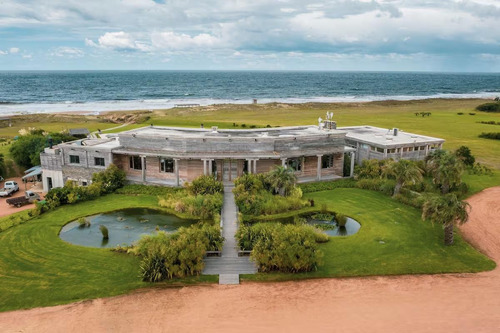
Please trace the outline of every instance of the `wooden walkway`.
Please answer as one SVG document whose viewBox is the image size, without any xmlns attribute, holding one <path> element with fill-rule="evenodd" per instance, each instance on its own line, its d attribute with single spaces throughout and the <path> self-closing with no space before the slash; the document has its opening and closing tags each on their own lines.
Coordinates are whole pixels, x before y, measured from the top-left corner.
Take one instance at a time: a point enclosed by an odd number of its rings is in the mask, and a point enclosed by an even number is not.
<svg viewBox="0 0 500 333">
<path fill-rule="evenodd" d="M 221 257 L 211 257 L 205 258 L 205 267 L 202 274 L 207 275 L 219 275 L 219 284 L 238 284 L 234 282 L 239 280 L 239 274 L 254 274 L 258 271 L 256 265 L 250 261 L 249 257 L 238 257 L 238 247 L 235 235 L 238 229 L 238 225 L 237 210 L 233 192 L 232 194 L 233 185 L 226 185 L 224 188 L 224 199 L 222 213 L 222 232 L 225 239 L 222 251 Z"/>
</svg>

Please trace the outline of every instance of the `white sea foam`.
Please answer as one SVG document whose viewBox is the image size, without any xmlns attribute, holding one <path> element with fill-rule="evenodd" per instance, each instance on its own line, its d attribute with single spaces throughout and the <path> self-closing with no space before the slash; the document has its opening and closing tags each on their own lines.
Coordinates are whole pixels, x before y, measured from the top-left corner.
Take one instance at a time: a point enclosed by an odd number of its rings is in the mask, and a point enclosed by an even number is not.
<svg viewBox="0 0 500 333">
<path fill-rule="evenodd" d="M 197 104 L 204 106 L 219 104 L 251 104 L 253 99 L 221 99 L 199 98 L 186 98 L 184 99 L 152 99 L 130 100 L 118 100 L 87 102 L 82 102 L 68 101 L 57 103 L 0 104 L 0 115 L 11 115 L 41 113 L 74 112 L 84 112 L 90 114 L 96 114 L 107 111 L 138 110 L 147 110 L 168 109 L 173 108 L 178 104 Z M 335 96 L 331 97 L 325 96 L 302 98 L 303 97 L 291 98 L 262 98 L 258 99 L 258 104 L 265 104 L 274 102 L 294 104 L 316 102 L 316 103 L 355 102 L 364 102 L 390 100 L 397 100 L 401 101 L 410 100 L 418 100 L 431 98 L 452 99 L 482 98 L 487 99 L 491 99 L 499 95 L 499 93 L 491 92 L 479 92 L 481 93 L 461 94 L 440 94 L 421 96 L 406 95 L 384 96 L 380 95 L 376 96 Z"/>
</svg>

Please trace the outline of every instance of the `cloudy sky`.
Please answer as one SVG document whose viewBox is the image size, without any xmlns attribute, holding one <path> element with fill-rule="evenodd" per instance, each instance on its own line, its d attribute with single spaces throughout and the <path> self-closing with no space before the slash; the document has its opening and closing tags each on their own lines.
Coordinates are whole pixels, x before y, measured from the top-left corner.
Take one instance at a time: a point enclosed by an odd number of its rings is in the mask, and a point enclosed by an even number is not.
<svg viewBox="0 0 500 333">
<path fill-rule="evenodd" d="M 472 0 L 468 1 L 436 0 L 344 0 L 322 1 L 282 0 L 80 0 L 0 0 L 0 70 L 15 69 L 219 69 L 332 70 L 407 70 L 430 71 L 500 71 L 500 0 Z"/>
</svg>

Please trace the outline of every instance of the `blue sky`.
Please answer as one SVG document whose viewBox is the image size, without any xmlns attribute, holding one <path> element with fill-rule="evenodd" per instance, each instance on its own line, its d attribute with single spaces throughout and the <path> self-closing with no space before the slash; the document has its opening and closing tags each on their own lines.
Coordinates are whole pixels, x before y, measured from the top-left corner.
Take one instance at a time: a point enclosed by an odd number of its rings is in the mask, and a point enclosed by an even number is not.
<svg viewBox="0 0 500 333">
<path fill-rule="evenodd" d="M 259 0 L 97 0 L 0 0 L 0 70 L 131 69 L 331 70 L 470 71 L 500 72 L 500 0 L 449 1 L 445 0 L 387 0 L 383 1 L 361 0 L 308 1 L 290 0 L 265 1 Z"/>
</svg>

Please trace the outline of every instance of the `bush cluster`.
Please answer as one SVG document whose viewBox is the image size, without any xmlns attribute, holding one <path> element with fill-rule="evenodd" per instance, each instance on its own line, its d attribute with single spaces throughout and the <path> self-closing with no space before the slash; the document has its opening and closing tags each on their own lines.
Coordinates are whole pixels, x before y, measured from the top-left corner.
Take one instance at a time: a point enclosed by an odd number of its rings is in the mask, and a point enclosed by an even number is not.
<svg viewBox="0 0 500 333">
<path fill-rule="evenodd" d="M 476 107 L 476 110 L 486 112 L 500 112 L 500 103 L 498 102 L 488 102 L 490 103 L 485 103 L 480 105 Z"/>
<path fill-rule="evenodd" d="M 222 208 L 223 200 L 223 186 L 222 182 L 216 180 L 212 177 L 208 176 L 201 176 L 189 184 L 187 184 L 185 189 L 174 190 L 167 193 L 160 197 L 159 201 L 159 205 L 170 209 L 179 213 L 184 213 L 202 219 L 217 219 Z"/>
<path fill-rule="evenodd" d="M 283 191 L 277 190 L 272 181 L 271 176 L 273 171 L 265 174 L 246 174 L 236 179 L 233 191 L 236 203 L 241 213 L 247 215 L 267 215 L 276 214 L 288 211 L 299 209 L 310 205 L 310 202 L 302 199 L 302 192 L 301 188 L 297 187 L 293 184 L 282 185 Z M 286 195 L 279 195 L 281 193 Z"/>
<path fill-rule="evenodd" d="M 490 121 L 479 121 L 481 122 L 477 122 L 483 124 L 496 125 L 500 125 L 500 122 Z"/>
<path fill-rule="evenodd" d="M 479 135 L 480 138 L 492 139 L 496 140 L 500 140 L 500 132 L 484 132 Z"/>
<path fill-rule="evenodd" d="M 221 250 L 224 239 L 221 235 L 220 228 L 216 225 L 205 224 L 192 225 L 188 228 L 180 228 L 178 232 L 172 234 L 168 234 L 164 232 L 159 232 L 155 235 L 147 235 L 140 239 L 133 251 L 142 257 L 140 268 L 143 280 L 149 282 L 158 282 L 166 279 L 181 278 L 200 274 L 204 266 L 203 259 L 206 251 L 212 251 Z"/>
<path fill-rule="evenodd" d="M 214 177 L 206 175 L 202 175 L 194 180 L 190 183 L 186 184 L 186 188 L 190 194 L 195 195 L 211 195 L 223 192 L 224 188 L 222 182 L 215 179 Z"/>
<path fill-rule="evenodd" d="M 44 199 L 45 203 L 37 203 L 35 208 L 30 211 L 30 216 L 38 216 L 44 212 L 55 208 L 59 206 L 94 199 L 102 195 L 108 194 L 113 192 L 124 185 L 126 176 L 124 171 L 112 164 L 106 170 L 94 174 L 92 178 L 92 183 L 88 186 L 84 187 L 75 185 L 73 181 L 67 181 L 63 187 L 51 189 L 46 195 Z"/>
<path fill-rule="evenodd" d="M 279 223 L 258 223 L 252 226 L 243 226 L 238 230 L 237 237 L 240 247 L 245 250 L 252 250 L 251 257 L 257 264 L 261 272 L 277 271 L 286 272 L 305 272 L 315 270 L 320 265 L 323 254 L 318 248 L 317 242 L 317 238 L 324 240 L 325 235 L 313 227 L 306 225 L 297 225 L 293 224 L 283 225 Z"/>
<path fill-rule="evenodd" d="M 350 177 L 345 179 L 341 179 L 332 181 L 326 181 L 310 183 L 300 184 L 299 186 L 303 193 L 308 193 L 322 191 L 332 190 L 338 188 L 352 188 L 356 187 L 356 181 Z"/>
</svg>

